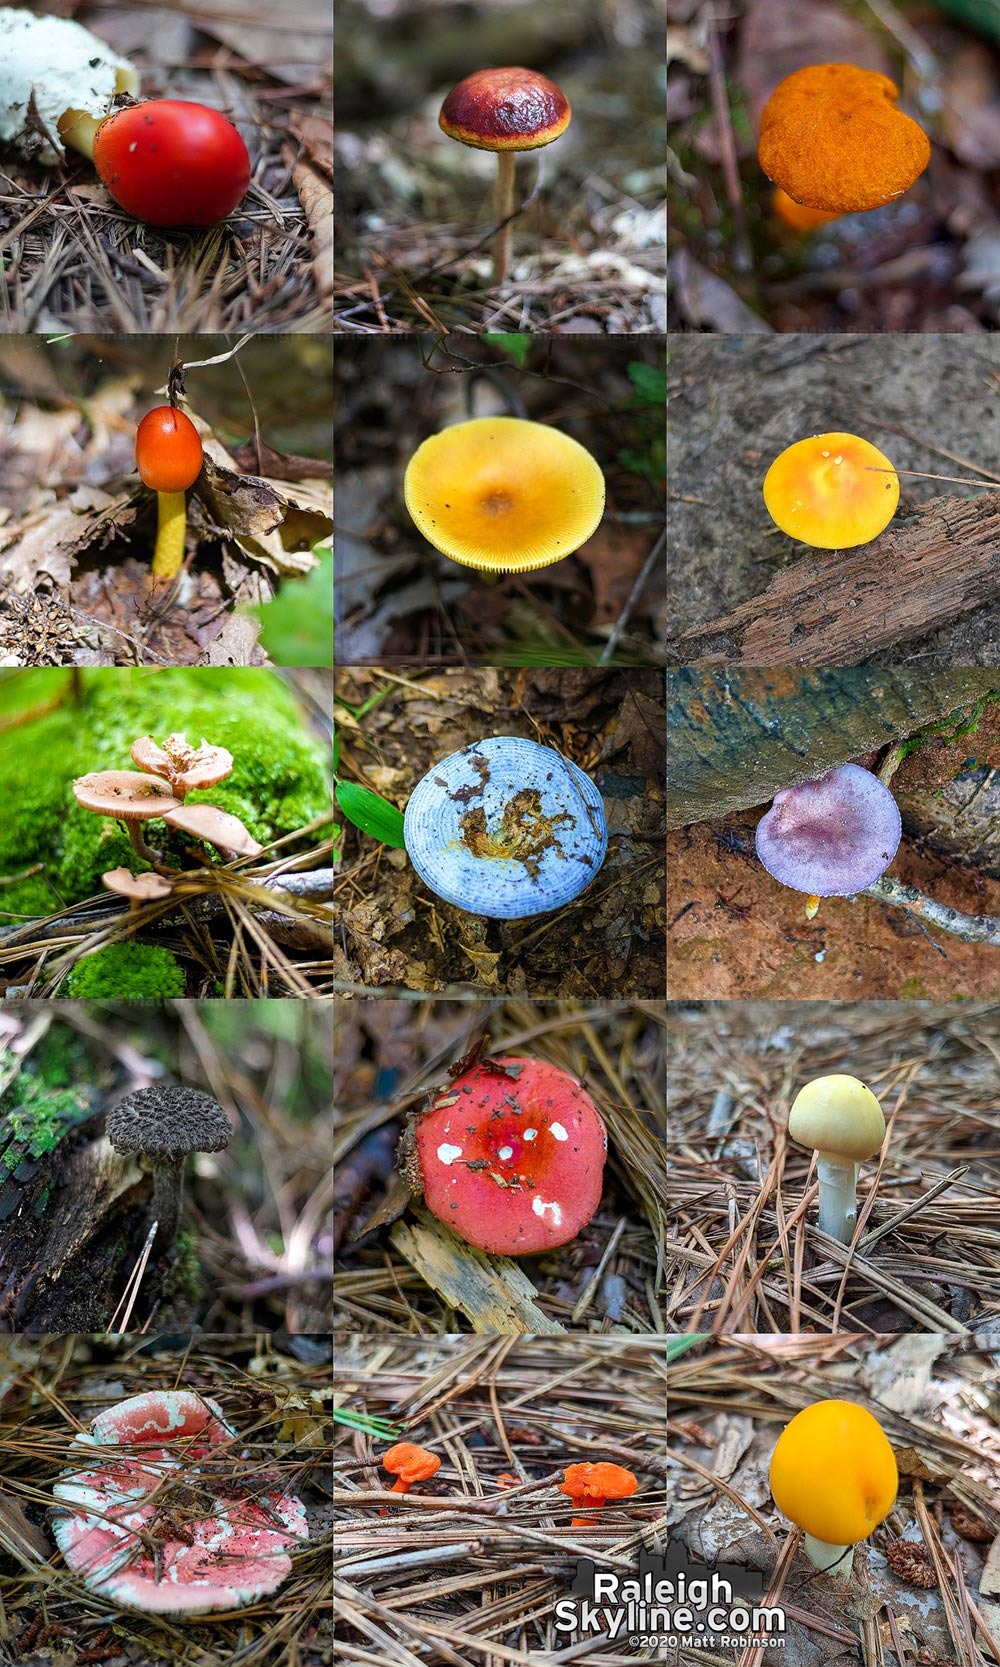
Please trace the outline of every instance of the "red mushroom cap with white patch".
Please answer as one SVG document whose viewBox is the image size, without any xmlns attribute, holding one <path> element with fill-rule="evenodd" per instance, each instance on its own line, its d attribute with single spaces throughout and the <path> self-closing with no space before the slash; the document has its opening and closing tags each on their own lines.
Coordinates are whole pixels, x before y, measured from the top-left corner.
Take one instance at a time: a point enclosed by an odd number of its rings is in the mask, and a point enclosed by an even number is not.
<svg viewBox="0 0 1000 1667">
<path fill-rule="evenodd" d="M 65 1562 L 93 1591 L 130 1609 L 160 1613 L 202 1613 L 246 1605 L 274 1590 L 292 1571 L 288 1548 L 309 1536 L 304 1508 L 296 1496 L 266 1487 L 256 1466 L 248 1470 L 245 1496 L 238 1479 L 244 1454 L 233 1451 L 233 1480 L 216 1469 L 201 1472 L 199 1465 L 213 1450 L 239 1439 L 214 1401 L 187 1391 L 152 1391 L 129 1399 L 98 1415 L 89 1434 L 77 1434 L 70 1448 L 74 1464 L 54 1486 L 54 1494 L 67 1509 L 52 1526 Z M 183 1533 L 178 1537 L 166 1522 L 174 1483 L 183 1490 Z"/>
<path fill-rule="evenodd" d="M 514 1256 L 533 1254 L 571 1241 L 592 1217 L 600 1202 L 608 1136 L 602 1119 L 581 1084 L 566 1071 L 535 1059 L 505 1057 L 473 1065 L 440 1091 L 415 1127 L 415 1143 L 426 1203 L 433 1214 L 471 1244 L 489 1252 Z"/>
</svg>

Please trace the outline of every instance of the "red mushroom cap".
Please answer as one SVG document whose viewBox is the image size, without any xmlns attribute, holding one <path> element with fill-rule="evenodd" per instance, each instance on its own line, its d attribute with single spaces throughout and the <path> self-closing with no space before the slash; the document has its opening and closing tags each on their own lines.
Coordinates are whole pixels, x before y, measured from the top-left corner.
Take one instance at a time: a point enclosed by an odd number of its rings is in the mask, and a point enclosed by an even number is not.
<svg viewBox="0 0 1000 1667">
<path fill-rule="evenodd" d="M 160 492 L 181 492 L 192 486 L 202 467 L 203 455 L 202 443 L 194 424 L 182 411 L 167 405 L 154 408 L 144 416 L 137 430 L 135 448 L 136 464 L 143 483 L 151 489 Z"/>
<path fill-rule="evenodd" d="M 297 1497 L 268 1486 L 255 1463 L 247 1468 L 246 1492 L 230 1478 L 246 1456 L 237 1450 L 223 1471 L 211 1464 L 213 1450 L 239 1439 L 214 1401 L 187 1391 L 151 1391 L 129 1399 L 98 1415 L 88 1435 L 77 1435 L 71 1445 L 72 1466 L 55 1485 L 54 1494 L 67 1511 L 54 1522 L 54 1535 L 67 1563 L 93 1591 L 130 1609 L 161 1613 L 202 1613 L 249 1604 L 275 1589 L 292 1571 L 288 1548 L 309 1535 L 304 1509 Z M 173 1532 L 170 1513 L 176 1504 L 182 1531 Z"/>
<path fill-rule="evenodd" d="M 242 200 L 250 184 L 251 166 L 245 143 L 236 128 L 219 111 L 195 102 L 163 98 L 133 105 L 109 116 L 98 128 L 92 149 L 96 171 L 117 203 L 140 221 L 159 227 L 210 226 L 225 218 Z"/>
<path fill-rule="evenodd" d="M 426 1204 L 433 1214 L 471 1244 L 493 1253 L 517 1256 L 532 1254 L 571 1241 L 591 1218 L 600 1203 L 607 1139 L 604 1122 L 579 1082 L 566 1071 L 538 1060 L 509 1057 L 474 1065 L 438 1093 L 430 1109 L 418 1119 L 414 1133 Z"/>
<path fill-rule="evenodd" d="M 543 75 L 522 67 L 503 67 L 480 70 L 463 79 L 448 93 L 439 116 L 439 125 L 448 136 L 474 148 L 517 151 L 538 148 L 561 136 L 572 116 L 567 97 L 555 83 Z"/>
</svg>

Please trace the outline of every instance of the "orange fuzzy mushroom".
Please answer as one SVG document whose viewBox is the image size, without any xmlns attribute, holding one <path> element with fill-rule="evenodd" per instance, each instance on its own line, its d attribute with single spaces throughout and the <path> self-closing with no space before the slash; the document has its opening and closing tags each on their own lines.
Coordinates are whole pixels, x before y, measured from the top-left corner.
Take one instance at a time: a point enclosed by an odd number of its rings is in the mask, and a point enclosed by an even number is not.
<svg viewBox="0 0 1000 1667">
<path fill-rule="evenodd" d="M 381 1461 L 383 1467 L 398 1478 L 390 1491 L 397 1493 L 407 1493 L 415 1482 L 426 1480 L 434 1475 L 440 1468 L 442 1460 L 428 1450 L 414 1444 L 403 1442 L 395 1445 L 386 1452 Z"/>
<path fill-rule="evenodd" d="M 812 65 L 790 74 L 773 92 L 762 112 L 758 155 L 763 172 L 798 204 L 838 214 L 870 210 L 901 197 L 927 167 L 931 155 L 928 137 L 915 121 L 897 109 L 898 88 L 885 76 L 850 64 Z"/>
<path fill-rule="evenodd" d="M 600 1509 L 610 1500 L 628 1497 L 636 1492 L 638 1485 L 637 1478 L 630 1470 L 609 1462 L 573 1464 L 567 1467 L 564 1474 L 564 1481 L 558 1488 L 571 1499 L 575 1508 L 589 1508 L 588 1516 L 572 1518 L 570 1527 L 589 1526 L 596 1522 Z"/>
<path fill-rule="evenodd" d="M 817 549 L 847 549 L 869 542 L 885 529 L 897 509 L 900 491 L 899 480 L 889 459 L 871 443 L 860 437 L 838 431 L 799 440 L 780 453 L 768 470 L 763 487 L 765 505 L 776 525 L 794 539 Z"/>
</svg>

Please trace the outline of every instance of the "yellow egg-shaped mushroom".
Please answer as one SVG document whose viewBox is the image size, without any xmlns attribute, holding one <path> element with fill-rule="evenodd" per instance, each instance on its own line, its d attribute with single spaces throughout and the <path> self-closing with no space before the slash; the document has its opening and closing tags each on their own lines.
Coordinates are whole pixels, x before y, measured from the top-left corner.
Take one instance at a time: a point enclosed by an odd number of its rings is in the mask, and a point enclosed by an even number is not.
<svg viewBox="0 0 1000 1667">
<path fill-rule="evenodd" d="M 599 465 L 582 445 L 554 428 L 528 420 L 504 416 L 478 418 L 449 426 L 421 443 L 405 472 L 404 495 L 408 511 L 419 530 L 436 549 L 463 565 L 491 572 L 524 572 L 553 563 L 579 549 L 599 526 L 605 503 L 605 481 Z"/>
<path fill-rule="evenodd" d="M 791 537 L 816 549 L 848 549 L 871 541 L 889 525 L 899 503 L 899 479 L 890 460 L 870 442 L 858 436 L 840 432 L 831 432 L 798 441 L 781 452 L 768 469 L 763 489 L 766 508 L 777 526 Z"/>
<path fill-rule="evenodd" d="M 892 1508 L 898 1489 L 898 1471 L 891 1445 L 874 1416 L 857 1403 L 829 1398 L 815 1403 L 799 1412 L 783 1430 L 773 1452 L 770 1469 L 770 1485 L 773 1498 L 784 1515 L 806 1532 L 809 1557 L 820 1567 L 843 1569 L 846 1550 L 869 1536 Z M 841 1553 L 840 1557 L 823 1557 L 815 1548 Z"/>
</svg>

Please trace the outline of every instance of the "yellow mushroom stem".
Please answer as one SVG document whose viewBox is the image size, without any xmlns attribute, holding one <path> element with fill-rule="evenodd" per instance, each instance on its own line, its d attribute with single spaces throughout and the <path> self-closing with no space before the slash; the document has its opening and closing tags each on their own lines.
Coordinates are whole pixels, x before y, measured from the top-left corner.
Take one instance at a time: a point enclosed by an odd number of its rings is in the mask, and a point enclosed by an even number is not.
<svg viewBox="0 0 1000 1667">
<path fill-rule="evenodd" d="M 821 900 L 819 896 L 813 895 L 808 895 L 805 908 L 805 915 L 807 920 L 812 920 L 817 915 Z"/>
<path fill-rule="evenodd" d="M 74 149 L 92 161 L 95 136 L 103 118 L 95 118 L 84 110 L 76 109 L 68 109 L 59 119 L 57 125 L 59 135 L 65 145 Z"/>
<path fill-rule="evenodd" d="M 186 496 L 184 492 L 168 492 L 158 491 L 157 496 L 158 518 L 157 533 L 152 563 L 152 576 L 158 579 L 173 579 L 179 571 L 183 560 L 186 528 Z"/>
<path fill-rule="evenodd" d="M 504 281 L 510 266 L 512 253 L 513 221 L 507 219 L 513 213 L 515 201 L 516 152 L 502 150 L 497 153 L 498 169 L 495 194 L 495 215 L 497 223 L 508 221 L 507 225 L 501 225 L 495 240 L 494 265 L 494 284 L 498 285 Z"/>
</svg>

